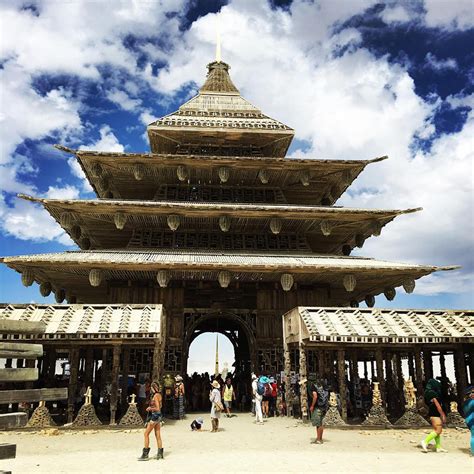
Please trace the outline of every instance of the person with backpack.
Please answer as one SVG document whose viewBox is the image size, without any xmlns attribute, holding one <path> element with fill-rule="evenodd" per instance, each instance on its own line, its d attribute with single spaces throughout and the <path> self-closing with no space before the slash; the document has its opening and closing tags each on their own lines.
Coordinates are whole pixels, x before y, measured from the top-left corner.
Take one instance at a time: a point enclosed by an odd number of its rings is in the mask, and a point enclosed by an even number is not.
<svg viewBox="0 0 474 474">
<path fill-rule="evenodd" d="M 261 376 L 259 382 L 261 387 L 260 391 L 262 396 L 262 406 L 263 418 L 269 418 L 269 407 L 272 396 L 272 389 L 269 378 L 265 376 Z"/>
<path fill-rule="evenodd" d="M 316 429 L 316 439 L 313 444 L 323 444 L 324 418 L 328 408 L 329 392 L 320 381 L 315 381 L 309 385 L 311 402 L 310 406 L 311 420 L 312 424 Z"/>
<path fill-rule="evenodd" d="M 263 392 L 263 384 L 261 384 L 258 378 L 255 374 L 252 374 L 252 391 L 255 403 L 255 422 L 260 425 L 263 424 L 262 406 Z"/>
</svg>

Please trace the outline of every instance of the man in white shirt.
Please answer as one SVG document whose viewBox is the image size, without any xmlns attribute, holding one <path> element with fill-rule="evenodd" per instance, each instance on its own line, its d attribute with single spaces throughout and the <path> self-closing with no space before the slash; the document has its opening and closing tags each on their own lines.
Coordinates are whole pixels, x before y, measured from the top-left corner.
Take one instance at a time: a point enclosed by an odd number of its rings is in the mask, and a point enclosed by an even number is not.
<svg viewBox="0 0 474 474">
<path fill-rule="evenodd" d="M 254 374 L 252 374 L 252 388 L 253 396 L 255 400 L 255 422 L 258 424 L 263 424 L 262 406 L 262 402 L 263 396 L 258 393 L 258 377 Z"/>
</svg>

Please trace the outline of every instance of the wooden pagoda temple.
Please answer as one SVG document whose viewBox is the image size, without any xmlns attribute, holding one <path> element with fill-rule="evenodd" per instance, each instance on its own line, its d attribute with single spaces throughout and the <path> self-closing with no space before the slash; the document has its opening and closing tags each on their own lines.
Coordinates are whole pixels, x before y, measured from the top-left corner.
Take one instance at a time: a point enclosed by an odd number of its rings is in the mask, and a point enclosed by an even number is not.
<svg viewBox="0 0 474 474">
<path fill-rule="evenodd" d="M 417 279 L 436 271 L 455 268 L 387 262 L 349 255 L 355 247 L 361 248 L 367 238 L 380 235 L 382 228 L 398 216 L 420 209 L 389 210 L 349 209 L 333 205 L 365 167 L 387 158 L 364 160 L 293 159 L 285 157 L 295 131 L 270 117 L 244 99 L 230 79 L 228 64 L 218 61 L 209 64 L 207 79 L 197 95 L 172 113 L 148 125 L 151 153 L 114 153 L 58 148 L 76 157 L 98 198 L 91 200 L 40 199 L 28 196 L 20 196 L 43 206 L 81 249 L 67 252 L 2 258 L 3 263 L 21 274 L 24 285 L 38 284 L 43 297 L 53 293 L 59 305 L 2 305 L 0 316 L 45 321 L 48 329 L 41 339 L 45 352 L 41 374 L 50 384 L 57 356 L 71 360 L 70 393 L 75 389 L 79 369 L 90 382 L 102 360 L 101 381 L 110 378 L 115 392 L 118 374 L 152 372 L 155 377 L 186 372 L 189 345 L 201 333 L 211 331 L 227 334 L 235 348 L 237 372 L 277 374 L 284 371 L 282 315 L 296 307 L 358 307 L 361 302 L 372 308 L 377 294 L 392 300 L 398 287 L 411 294 Z M 111 399 L 111 422 L 115 422 L 117 395 Z"/>
</svg>

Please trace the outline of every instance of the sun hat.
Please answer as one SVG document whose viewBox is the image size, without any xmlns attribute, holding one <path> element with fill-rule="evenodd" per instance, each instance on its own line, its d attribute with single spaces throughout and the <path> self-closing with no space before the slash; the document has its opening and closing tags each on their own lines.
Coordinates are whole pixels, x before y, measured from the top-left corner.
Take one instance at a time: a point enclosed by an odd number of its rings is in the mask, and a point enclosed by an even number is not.
<svg viewBox="0 0 474 474">
<path fill-rule="evenodd" d="M 220 385 L 218 381 L 216 380 L 215 380 L 210 384 L 215 388 L 220 388 Z"/>
<path fill-rule="evenodd" d="M 200 425 L 204 424 L 204 422 L 203 418 L 197 418 L 196 420 Z"/>
<path fill-rule="evenodd" d="M 175 381 L 179 382 L 183 381 L 183 380 L 182 376 L 178 375 L 175 377 Z"/>
</svg>

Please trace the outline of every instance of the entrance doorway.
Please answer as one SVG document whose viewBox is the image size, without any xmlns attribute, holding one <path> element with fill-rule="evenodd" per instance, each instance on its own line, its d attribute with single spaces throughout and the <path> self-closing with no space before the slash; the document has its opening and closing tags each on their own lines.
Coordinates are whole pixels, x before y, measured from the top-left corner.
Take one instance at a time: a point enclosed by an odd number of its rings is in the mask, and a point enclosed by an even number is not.
<svg viewBox="0 0 474 474">
<path fill-rule="evenodd" d="M 205 394 L 209 395 L 210 380 L 200 380 L 203 378 L 192 374 L 197 371 L 200 375 L 204 370 L 196 370 L 198 366 L 205 368 L 211 378 L 214 376 L 215 366 L 216 335 L 218 339 L 220 348 L 219 354 L 233 354 L 233 360 L 229 360 L 228 356 L 219 357 L 219 373 L 224 376 L 231 375 L 236 397 L 237 408 L 244 409 L 248 408 L 250 399 L 251 372 L 255 364 L 255 355 L 256 351 L 254 326 L 255 316 L 251 313 L 236 314 L 235 312 L 217 311 L 194 312 L 185 314 L 184 359 L 184 372 L 189 375 L 190 384 L 188 392 L 192 400 L 194 391 L 194 398 L 200 399 L 205 403 Z M 222 374 L 226 360 L 227 364 L 227 373 Z M 206 343 L 205 350 L 199 350 L 200 345 Z M 194 377 L 198 383 L 192 382 Z M 193 352 L 196 345 L 197 351 Z"/>
</svg>

